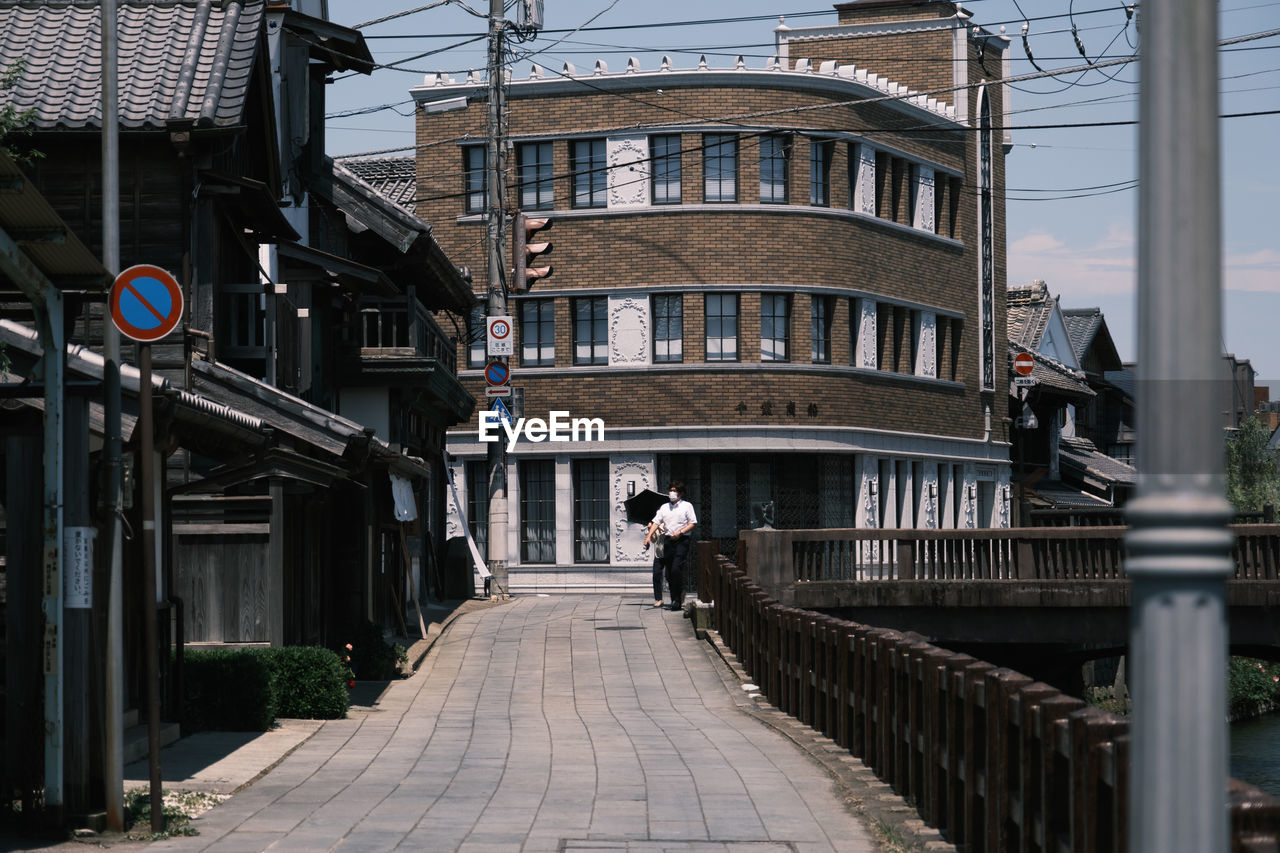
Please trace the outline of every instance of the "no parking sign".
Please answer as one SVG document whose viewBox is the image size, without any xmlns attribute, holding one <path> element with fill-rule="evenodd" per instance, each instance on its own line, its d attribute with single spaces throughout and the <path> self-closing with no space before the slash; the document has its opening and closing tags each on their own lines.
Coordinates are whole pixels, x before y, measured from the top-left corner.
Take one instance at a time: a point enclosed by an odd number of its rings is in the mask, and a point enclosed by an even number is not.
<svg viewBox="0 0 1280 853">
<path fill-rule="evenodd" d="M 124 270 L 117 276 L 110 292 L 109 304 L 112 320 L 121 333 L 136 341 L 148 343 L 162 339 L 173 331 L 181 320 L 184 306 L 182 291 L 175 278 L 168 272 L 154 265 L 140 264 Z"/>
</svg>

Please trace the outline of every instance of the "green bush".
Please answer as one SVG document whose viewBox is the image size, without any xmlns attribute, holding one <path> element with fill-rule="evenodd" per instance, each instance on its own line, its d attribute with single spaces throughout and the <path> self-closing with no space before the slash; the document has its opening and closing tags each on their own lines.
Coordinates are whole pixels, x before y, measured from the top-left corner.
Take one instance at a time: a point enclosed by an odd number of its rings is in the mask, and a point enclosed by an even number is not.
<svg viewBox="0 0 1280 853">
<path fill-rule="evenodd" d="M 389 680 L 401 677 L 401 665 L 407 661 L 407 655 L 404 649 L 397 644 L 389 644 L 384 640 L 382 629 L 371 621 L 366 621 L 354 632 L 354 636 L 346 651 L 352 669 L 356 678 L 363 680 Z"/>
<path fill-rule="evenodd" d="M 190 649 L 185 652 L 185 669 L 184 724 L 192 730 L 264 731 L 270 728 L 276 715 L 278 693 L 269 659 L 258 649 Z"/>
<path fill-rule="evenodd" d="M 276 714 L 283 718 L 337 719 L 345 717 L 350 702 L 347 684 L 349 671 L 338 655 L 329 650 L 317 647 L 285 647 L 262 650 L 272 667 L 277 696 Z"/>
<path fill-rule="evenodd" d="M 184 726 L 190 730 L 267 731 L 277 716 L 294 718 L 335 719 L 345 717 L 349 704 L 348 683 L 350 672 L 340 657 L 331 651 L 316 647 L 285 647 L 279 648 L 229 649 L 188 649 L 185 654 L 185 681 Z"/>
<path fill-rule="evenodd" d="M 1228 712 L 1232 719 L 1253 717 L 1275 708 L 1280 698 L 1280 665 L 1249 658 L 1233 657 L 1229 659 L 1228 674 Z"/>
</svg>

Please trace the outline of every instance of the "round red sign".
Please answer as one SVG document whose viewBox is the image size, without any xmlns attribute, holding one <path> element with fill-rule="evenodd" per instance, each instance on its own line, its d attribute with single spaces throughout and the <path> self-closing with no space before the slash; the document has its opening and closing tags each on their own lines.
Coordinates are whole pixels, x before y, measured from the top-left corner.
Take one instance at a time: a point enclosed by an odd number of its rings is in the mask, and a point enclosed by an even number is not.
<svg viewBox="0 0 1280 853">
<path fill-rule="evenodd" d="M 1020 375 L 1025 376 L 1030 375 L 1034 369 L 1034 357 L 1029 353 L 1020 353 L 1014 357 L 1014 370 Z"/>
<path fill-rule="evenodd" d="M 150 342 L 162 339 L 174 330 L 181 320 L 183 312 L 183 294 L 175 278 L 165 270 L 152 265 L 139 264 L 122 271 L 117 277 L 110 292 L 109 305 L 112 320 L 121 333 L 139 342 Z"/>
</svg>

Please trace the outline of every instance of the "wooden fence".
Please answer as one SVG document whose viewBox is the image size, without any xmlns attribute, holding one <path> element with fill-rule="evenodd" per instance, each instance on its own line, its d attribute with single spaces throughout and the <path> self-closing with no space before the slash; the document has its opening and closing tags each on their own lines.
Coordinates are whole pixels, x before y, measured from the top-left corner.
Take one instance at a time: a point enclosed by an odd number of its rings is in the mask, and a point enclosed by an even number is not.
<svg viewBox="0 0 1280 853">
<path fill-rule="evenodd" d="M 743 531 L 739 540 L 753 577 L 775 577 L 778 582 L 885 580 L 1123 580 L 1125 526 L 962 529 L 958 530 L 882 529 L 759 530 Z M 1280 524 L 1231 524 L 1235 539 L 1233 554 L 1236 580 L 1280 580 Z M 787 562 L 792 568 L 791 577 L 781 576 Z"/>
<path fill-rule="evenodd" d="M 1127 845 L 1129 743 L 1126 720 L 1093 707 L 1022 674 L 933 646 L 917 635 L 865 626 L 809 611 L 781 606 L 708 543 L 698 551 L 699 597 L 714 602 L 714 627 L 771 703 L 847 748 L 917 809 L 924 820 L 967 851 L 1124 851 Z M 1280 846 L 1280 801 L 1233 779 L 1229 787 L 1232 851 L 1259 853 Z"/>
</svg>

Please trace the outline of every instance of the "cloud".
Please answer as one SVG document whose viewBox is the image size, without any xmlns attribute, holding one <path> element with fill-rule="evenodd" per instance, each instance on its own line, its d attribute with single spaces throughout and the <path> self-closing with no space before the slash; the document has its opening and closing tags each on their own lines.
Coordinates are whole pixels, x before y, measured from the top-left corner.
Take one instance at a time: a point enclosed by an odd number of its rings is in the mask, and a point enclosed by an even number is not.
<svg viewBox="0 0 1280 853">
<path fill-rule="evenodd" d="M 1280 251 L 1268 248 L 1255 251 L 1228 255 L 1225 259 L 1224 268 L 1224 287 L 1229 290 L 1280 293 Z"/>
<path fill-rule="evenodd" d="M 1135 242 L 1132 230 L 1125 224 L 1114 222 L 1103 236 L 1086 245 L 1072 246 L 1048 231 L 1033 231 L 1014 240 L 1007 248 L 1008 279 L 1011 284 L 1027 284 L 1036 278 L 1045 280 L 1054 294 L 1066 294 L 1069 301 L 1077 304 L 1079 299 L 1101 294 L 1111 295 L 1134 292 L 1136 281 Z"/>
</svg>

